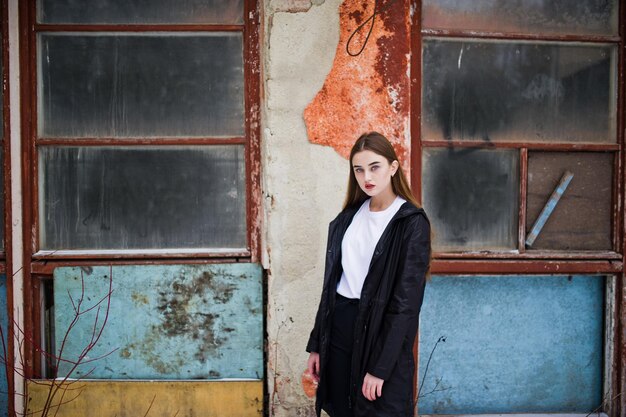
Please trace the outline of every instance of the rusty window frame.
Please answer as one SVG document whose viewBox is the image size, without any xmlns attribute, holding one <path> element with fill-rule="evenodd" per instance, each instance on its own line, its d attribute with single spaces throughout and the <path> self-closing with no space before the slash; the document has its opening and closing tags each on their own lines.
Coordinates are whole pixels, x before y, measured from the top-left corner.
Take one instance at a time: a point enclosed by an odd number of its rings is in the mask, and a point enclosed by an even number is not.
<svg viewBox="0 0 626 417">
<path fill-rule="evenodd" d="M 58 266 L 85 260 L 108 260 L 108 264 L 128 260 L 144 262 L 192 259 L 196 260 L 257 262 L 260 258 L 260 227 L 259 223 L 260 201 L 259 92 L 260 88 L 259 53 L 259 0 L 244 0 L 243 24 L 54 24 L 38 23 L 36 19 L 36 0 L 31 0 L 20 5 L 23 38 L 21 50 L 27 52 L 22 55 L 22 69 L 25 81 L 22 86 L 23 98 L 23 111 L 28 120 L 23 123 L 23 132 L 25 152 L 25 179 L 24 187 L 25 193 L 24 206 L 30 208 L 24 212 L 25 230 L 30 230 L 24 240 L 26 259 L 31 261 L 32 271 L 39 273 L 50 273 L 52 264 Z M 37 33 L 44 32 L 101 32 L 112 34 L 123 32 L 129 33 L 156 32 L 166 34 L 170 32 L 228 32 L 241 33 L 243 37 L 244 89 L 244 134 L 238 137 L 220 138 L 213 137 L 191 138 L 55 138 L 37 137 Z M 130 146 L 244 145 L 246 197 L 245 219 L 246 225 L 246 250 L 227 252 L 204 248 L 196 250 L 157 250 L 151 251 L 121 250 L 48 251 L 39 251 L 38 188 L 38 164 L 37 151 L 39 147 L 56 145 L 95 146 Z"/>
</svg>

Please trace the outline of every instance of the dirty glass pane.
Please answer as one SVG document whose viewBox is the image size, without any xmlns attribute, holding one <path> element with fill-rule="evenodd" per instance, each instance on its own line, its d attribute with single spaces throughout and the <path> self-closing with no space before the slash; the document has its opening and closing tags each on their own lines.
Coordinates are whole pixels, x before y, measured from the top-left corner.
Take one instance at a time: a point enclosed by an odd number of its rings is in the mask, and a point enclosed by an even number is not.
<svg viewBox="0 0 626 417">
<path fill-rule="evenodd" d="M 537 34 L 618 35 L 618 0 L 493 0 L 473 0 L 469 1 L 449 0 L 423 0 L 423 27 L 429 29 L 459 30 L 457 29 L 495 32 Z"/>
<path fill-rule="evenodd" d="M 162 23 L 199 24 L 243 24 L 243 0 L 37 0 L 37 7 L 38 22 L 44 23 L 111 24 L 158 24 Z"/>
<path fill-rule="evenodd" d="M 246 248 L 246 213 L 244 146 L 228 146 L 194 147 L 42 147 L 39 152 L 39 192 L 40 248 L 44 250 L 105 249 L 229 248 Z"/>
<path fill-rule="evenodd" d="M 518 150 L 488 150 L 471 148 L 455 149 L 425 148 L 423 155 L 423 203 L 435 230 L 434 249 L 438 251 L 509 250 L 517 249 L 519 163 Z"/>
<path fill-rule="evenodd" d="M 557 142 L 616 142 L 616 50 L 614 46 L 602 44 L 542 43 L 506 41 L 444 40 L 427 39 L 424 43 L 423 56 L 422 136 L 426 140 L 472 140 L 488 142 L 510 141 Z"/>
<path fill-rule="evenodd" d="M 527 215 L 526 230 L 528 234 L 565 173 L 569 171 L 574 175 L 530 248 L 532 249 L 579 250 L 608 250 L 612 249 L 611 236 L 611 220 L 614 154 L 609 152 L 532 152 L 528 153 Z"/>
<path fill-rule="evenodd" d="M 89 34 L 46 33 L 39 35 L 38 54 L 38 77 L 39 137 L 113 137 L 242 136 L 244 132 L 244 87 L 242 35 L 237 33 L 118 34 Z"/>
</svg>

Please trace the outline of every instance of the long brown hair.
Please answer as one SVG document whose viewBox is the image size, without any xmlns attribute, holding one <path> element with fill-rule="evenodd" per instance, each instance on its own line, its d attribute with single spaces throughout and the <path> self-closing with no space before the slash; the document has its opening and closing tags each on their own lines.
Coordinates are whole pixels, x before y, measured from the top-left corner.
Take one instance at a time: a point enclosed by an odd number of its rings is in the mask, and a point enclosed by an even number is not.
<svg viewBox="0 0 626 417">
<path fill-rule="evenodd" d="M 362 151 L 369 150 L 385 158 L 390 164 L 398 159 L 395 150 L 387 138 L 378 132 L 368 132 L 359 137 L 351 149 L 349 161 L 350 162 L 348 188 L 343 208 L 363 203 L 368 197 L 366 193 L 360 188 L 356 179 L 352 165 L 354 155 Z M 392 189 L 395 194 L 400 196 L 414 205 L 419 208 L 421 207 L 417 202 L 409 186 L 401 165 L 399 164 L 398 169 L 391 179 Z"/>
<path fill-rule="evenodd" d="M 360 188 L 356 179 L 352 165 L 353 157 L 359 152 L 366 150 L 371 151 L 387 159 L 388 163 L 398 160 L 397 155 L 393 147 L 387 138 L 378 132 L 372 131 L 361 135 L 357 140 L 351 149 L 349 161 L 349 177 L 347 193 L 344 203 L 344 209 L 354 205 L 361 205 L 368 197 L 366 193 Z M 392 189 L 395 194 L 400 196 L 417 207 L 421 208 L 413 194 L 400 164 L 399 164 L 396 173 L 392 176 L 391 181 Z M 430 228 L 430 248 L 429 259 L 425 277 L 428 282 L 431 278 L 430 269 L 432 262 L 432 242 L 434 238 L 434 234 L 432 226 Z"/>
</svg>

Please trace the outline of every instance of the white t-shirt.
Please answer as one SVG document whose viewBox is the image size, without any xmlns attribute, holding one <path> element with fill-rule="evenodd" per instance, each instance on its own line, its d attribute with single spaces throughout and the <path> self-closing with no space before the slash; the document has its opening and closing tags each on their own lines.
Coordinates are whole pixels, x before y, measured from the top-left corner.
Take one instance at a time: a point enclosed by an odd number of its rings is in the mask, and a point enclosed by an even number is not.
<svg viewBox="0 0 626 417">
<path fill-rule="evenodd" d="M 390 206 L 382 211 L 374 212 L 370 211 L 370 199 L 366 200 L 356 213 L 343 238 L 341 247 L 343 272 L 337 288 L 337 293 L 345 297 L 355 299 L 360 298 L 361 292 L 371 261 L 376 245 L 389 222 L 406 200 L 398 195 Z"/>
</svg>

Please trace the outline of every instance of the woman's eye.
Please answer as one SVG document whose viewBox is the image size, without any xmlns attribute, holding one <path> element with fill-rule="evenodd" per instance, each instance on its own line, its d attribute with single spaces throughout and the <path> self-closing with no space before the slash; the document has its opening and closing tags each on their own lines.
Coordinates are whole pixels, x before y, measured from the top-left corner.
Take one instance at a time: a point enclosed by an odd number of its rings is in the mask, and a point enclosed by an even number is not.
<svg viewBox="0 0 626 417">
<path fill-rule="evenodd" d="M 358 173 L 362 172 L 362 169 L 360 168 L 355 168 L 354 171 Z"/>
<path fill-rule="evenodd" d="M 376 166 L 372 166 L 371 170 L 372 168 L 372 171 L 378 170 L 377 169 L 380 167 Z"/>
</svg>

